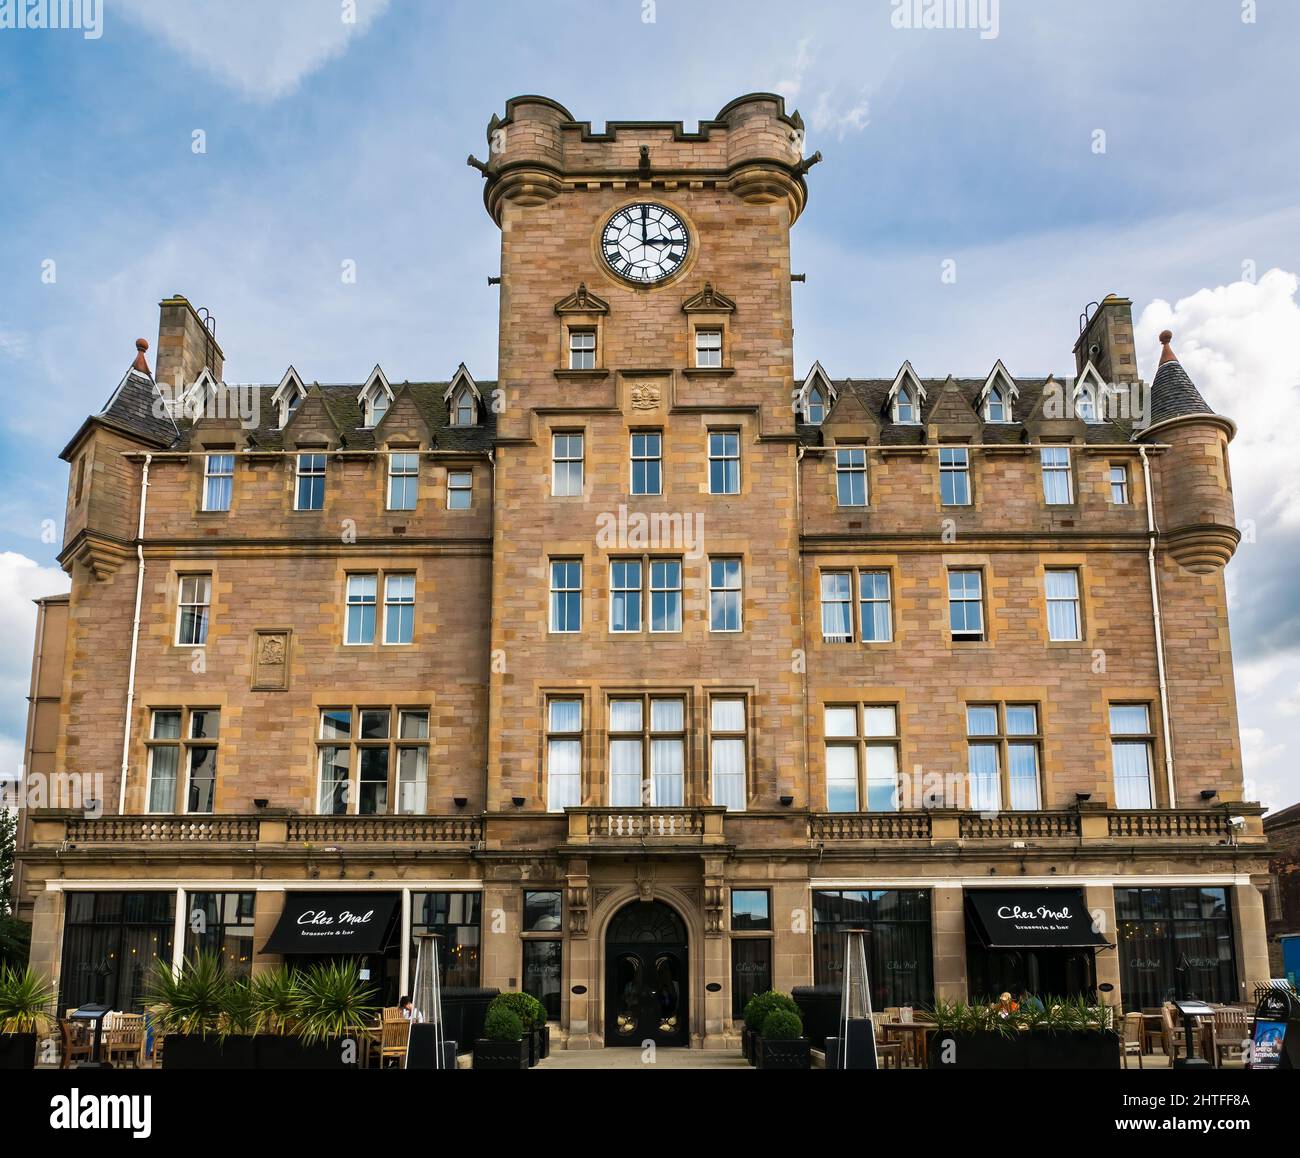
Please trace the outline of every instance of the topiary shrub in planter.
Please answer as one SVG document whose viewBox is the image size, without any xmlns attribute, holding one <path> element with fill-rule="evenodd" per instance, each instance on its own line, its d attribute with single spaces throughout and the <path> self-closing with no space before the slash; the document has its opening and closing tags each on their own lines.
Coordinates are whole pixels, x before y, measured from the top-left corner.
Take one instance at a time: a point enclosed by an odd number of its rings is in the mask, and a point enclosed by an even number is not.
<svg viewBox="0 0 1300 1158">
<path fill-rule="evenodd" d="M 46 1012 L 53 1000 L 53 989 L 45 979 L 29 967 L 21 969 L 5 966 L 0 968 L 0 1070 L 34 1069 L 38 1040 L 50 1031 L 51 1020 Z"/>
<path fill-rule="evenodd" d="M 770 990 L 755 995 L 747 1002 L 743 1012 L 744 1032 L 742 1039 L 742 1046 L 744 1054 L 751 1063 L 757 1065 L 758 1042 L 765 1019 L 771 1013 L 777 1010 L 783 1010 L 799 1017 L 799 1009 L 790 996 L 775 990 Z"/>
<path fill-rule="evenodd" d="M 489 1070 L 522 1070 L 528 1068 L 528 1044 L 524 1039 L 524 1026 L 519 1016 L 506 1005 L 499 1005 L 494 1002 L 489 1009 L 484 1025 L 484 1037 L 476 1041 L 473 1050 L 473 1068 Z"/>
<path fill-rule="evenodd" d="M 1016 1002 L 1005 995 L 996 1002 L 937 1002 L 930 1014 L 938 1028 L 928 1035 L 927 1048 L 930 1069 L 1119 1069 L 1121 1064 L 1119 1034 L 1114 1030 L 1111 1010 L 1079 998 L 1028 997 Z"/>
<path fill-rule="evenodd" d="M 811 1068 L 810 1043 L 803 1035 L 803 1025 L 798 1015 L 782 1008 L 771 1011 L 762 1024 L 761 1035 L 758 1045 L 758 1069 L 802 1070 Z"/>
<path fill-rule="evenodd" d="M 528 1066 L 534 1066 L 545 1056 L 547 1029 L 547 1020 L 545 1008 L 540 1001 L 528 994 L 520 992 L 505 992 L 494 998 L 489 1008 L 507 1008 L 520 1019 L 528 1052 Z"/>
</svg>

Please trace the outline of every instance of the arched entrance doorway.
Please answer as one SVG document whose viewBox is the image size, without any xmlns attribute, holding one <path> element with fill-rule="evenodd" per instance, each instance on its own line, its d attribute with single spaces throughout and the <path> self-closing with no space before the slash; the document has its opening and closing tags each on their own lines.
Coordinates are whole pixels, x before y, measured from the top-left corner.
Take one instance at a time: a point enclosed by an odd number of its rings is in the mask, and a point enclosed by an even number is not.
<svg viewBox="0 0 1300 1158">
<path fill-rule="evenodd" d="M 679 914 L 662 902 L 633 901 L 613 916 L 605 936 L 605 1042 L 607 1046 L 639 1046 L 648 1040 L 660 1045 L 687 1045 L 689 1038 L 688 1011 L 688 950 L 686 928 Z"/>
</svg>

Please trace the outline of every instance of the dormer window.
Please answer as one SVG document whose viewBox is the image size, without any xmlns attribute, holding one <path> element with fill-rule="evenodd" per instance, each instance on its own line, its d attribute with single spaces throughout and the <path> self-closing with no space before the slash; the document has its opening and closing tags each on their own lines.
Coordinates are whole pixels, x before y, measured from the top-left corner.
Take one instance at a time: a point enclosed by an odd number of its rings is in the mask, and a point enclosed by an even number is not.
<svg viewBox="0 0 1300 1158">
<path fill-rule="evenodd" d="M 307 392 L 295 369 L 291 365 L 271 396 L 271 402 L 277 409 L 279 426 L 283 429 L 296 412 Z"/>
<path fill-rule="evenodd" d="M 1086 423 L 1092 424 L 1098 422 L 1096 399 L 1093 387 L 1088 383 L 1079 387 L 1075 396 L 1075 411 L 1078 418 Z"/>
<path fill-rule="evenodd" d="M 463 387 L 454 395 L 451 411 L 451 421 L 453 426 L 472 426 L 476 424 L 476 410 L 474 397 L 468 387 Z"/>
<path fill-rule="evenodd" d="M 910 385 L 903 385 L 898 392 L 895 403 L 895 422 L 902 424 L 916 424 L 919 420 L 919 412 L 915 390 Z"/>
<path fill-rule="evenodd" d="M 294 392 L 288 398 L 283 406 L 281 422 L 282 428 L 293 415 L 301 404 L 302 396 Z"/>
<path fill-rule="evenodd" d="M 992 423 L 1004 423 L 1008 421 L 1008 410 L 1005 397 L 1001 388 L 995 386 L 990 391 L 986 399 L 985 414 L 985 421 Z"/>
<path fill-rule="evenodd" d="M 825 420 L 827 409 L 825 397 L 819 387 L 815 386 L 809 392 L 805 408 L 805 421 L 812 424 L 820 425 Z"/>
<path fill-rule="evenodd" d="M 389 407 L 389 400 L 383 392 L 379 391 L 367 399 L 365 425 L 369 427 L 377 426 L 386 413 Z"/>
</svg>

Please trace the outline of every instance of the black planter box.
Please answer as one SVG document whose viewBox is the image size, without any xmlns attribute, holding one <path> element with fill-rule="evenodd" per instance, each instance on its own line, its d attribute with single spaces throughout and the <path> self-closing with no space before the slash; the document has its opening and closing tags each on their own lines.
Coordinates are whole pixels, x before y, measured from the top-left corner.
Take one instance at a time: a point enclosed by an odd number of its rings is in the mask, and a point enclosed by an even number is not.
<svg viewBox="0 0 1300 1158">
<path fill-rule="evenodd" d="M 782 1041 L 763 1039 L 759 1038 L 757 1045 L 757 1068 L 764 1070 L 806 1070 L 811 1068 L 810 1041 L 806 1038 Z"/>
<path fill-rule="evenodd" d="M 527 1064 L 529 1068 L 536 1066 L 542 1057 L 542 1031 L 538 1029 L 528 1029 L 524 1031 L 523 1040 L 527 1047 Z"/>
<path fill-rule="evenodd" d="M 551 1030 L 549 1024 L 544 1026 L 538 1031 L 540 1036 L 540 1050 L 539 1055 L 541 1060 L 549 1057 L 550 1051 L 550 1042 Z"/>
<path fill-rule="evenodd" d="M 473 1069 L 494 1070 L 524 1070 L 529 1068 L 529 1034 L 518 1042 L 500 1042 L 480 1039 L 475 1042 L 473 1049 Z"/>
<path fill-rule="evenodd" d="M 230 1035 L 168 1034 L 164 1040 L 162 1059 L 163 1070 L 184 1069 L 253 1069 L 256 1065 L 255 1037 L 245 1035 Z"/>
<path fill-rule="evenodd" d="M 1006 1037 L 995 1033 L 954 1033 L 934 1030 L 928 1037 L 929 1068 L 934 1069 L 1119 1069 L 1121 1065 L 1119 1035 L 1112 1031 L 1082 1031 L 1060 1032 L 1037 1031 L 1019 1032 Z M 944 1053 L 951 1053 L 951 1061 L 945 1062 Z"/>
<path fill-rule="evenodd" d="M 36 1033 L 26 1033 L 14 1034 L 0 1034 L 0 1070 L 21 1070 L 34 1069 L 36 1056 L 37 1038 Z"/>
<path fill-rule="evenodd" d="M 758 1043 L 760 1039 L 757 1031 L 746 1028 L 742 1035 L 742 1052 L 751 1065 L 757 1065 Z"/>
<path fill-rule="evenodd" d="M 311 1070 L 359 1069 L 361 1064 L 361 1042 L 357 1042 L 354 1062 L 344 1062 L 343 1042 L 338 1040 L 307 1043 L 292 1036 L 258 1035 L 255 1040 L 255 1069 L 288 1069 Z"/>
<path fill-rule="evenodd" d="M 797 986 L 791 990 L 791 996 L 799 1010 L 805 1033 L 814 1048 L 824 1049 L 827 1037 L 838 1034 L 842 1002 L 842 989 L 837 985 Z"/>
</svg>

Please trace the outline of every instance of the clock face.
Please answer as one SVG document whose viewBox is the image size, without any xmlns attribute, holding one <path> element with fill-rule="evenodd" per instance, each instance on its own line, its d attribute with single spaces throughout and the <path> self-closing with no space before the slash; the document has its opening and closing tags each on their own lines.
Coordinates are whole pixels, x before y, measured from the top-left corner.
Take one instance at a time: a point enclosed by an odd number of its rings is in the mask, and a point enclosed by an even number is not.
<svg viewBox="0 0 1300 1158">
<path fill-rule="evenodd" d="M 601 249 L 604 259 L 611 270 L 624 279 L 641 284 L 652 284 L 663 280 L 679 269 L 686 257 L 689 246 L 689 233 L 681 219 L 665 207 L 651 203 L 637 203 L 623 208 L 613 215 L 604 228 L 601 239 Z"/>
</svg>

